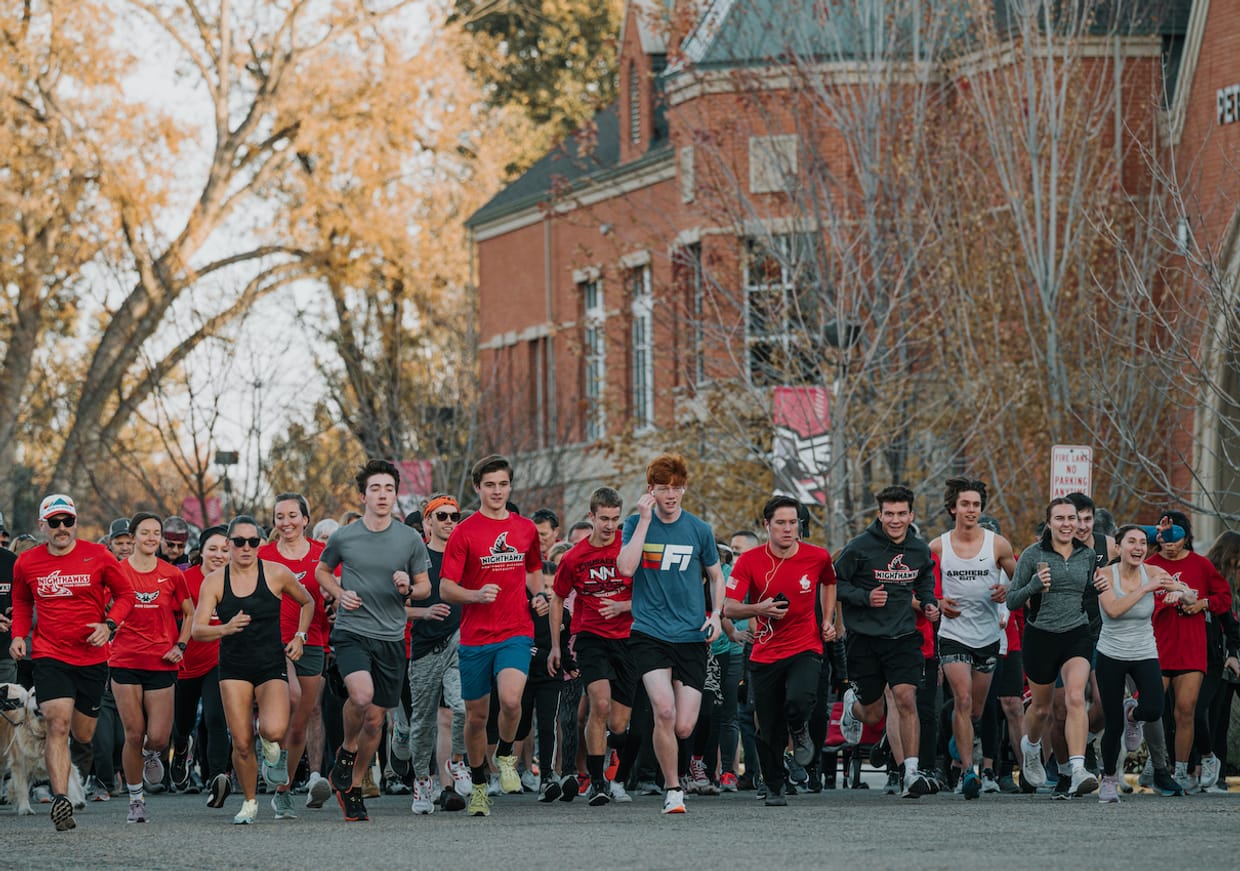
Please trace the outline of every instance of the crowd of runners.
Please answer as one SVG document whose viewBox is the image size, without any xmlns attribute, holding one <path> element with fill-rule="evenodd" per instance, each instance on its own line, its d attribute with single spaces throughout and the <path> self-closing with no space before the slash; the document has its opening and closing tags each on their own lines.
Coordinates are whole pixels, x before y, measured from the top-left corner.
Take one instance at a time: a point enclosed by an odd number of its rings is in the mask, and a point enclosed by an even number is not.
<svg viewBox="0 0 1240 871">
<path fill-rule="evenodd" d="M 1240 582 L 1240 533 L 1226 532 L 1201 556 L 1185 514 L 1167 510 L 1157 525 L 1106 527 L 1110 518 L 1081 493 L 1051 500 L 1039 539 L 1010 543 L 985 512 L 989 493 L 981 480 L 949 478 L 942 501 L 953 528 L 928 542 L 916 528 L 913 491 L 895 484 L 877 493 L 874 522 L 835 554 L 805 541 L 806 508 L 778 494 L 763 506 L 761 530 L 738 530 L 726 539 L 681 506 L 691 476 L 683 457 L 664 453 L 647 466 L 645 490 L 631 507 L 609 486 L 594 490 L 580 520 L 565 530 L 549 508 L 524 516 L 511 501 L 514 473 L 508 459 L 490 455 L 473 466 L 474 511 L 441 493 L 398 520 L 399 470 L 372 459 L 355 476 L 363 512 L 311 525 L 311 508 L 297 492 L 277 495 L 267 517 L 240 516 L 204 531 L 145 511 L 113 522 L 102 544 L 78 539 L 77 506 L 68 494 L 48 495 L 39 508 L 39 538 L 22 536 L 0 552 L 0 680 L 33 688 L 47 727 L 47 783 L 34 787 L 58 831 L 76 826 L 68 781 L 81 776 L 88 801 L 123 800 L 130 824 L 160 817 L 151 794 L 192 793 L 221 809 L 239 792 L 234 824 L 255 823 L 262 791 L 276 820 L 320 811 L 333 795 L 346 821 L 368 820 L 367 799 L 405 795 L 415 815 L 457 811 L 487 817 L 495 795 L 529 792 L 537 802 L 581 801 L 593 807 L 659 795 L 663 814 L 685 813 L 685 796 L 752 790 L 771 807 L 799 792 L 866 785 L 856 775 L 860 757 L 888 771 L 886 792 L 910 798 L 1020 791 L 1114 802 L 1134 788 L 1123 766 L 1145 764 L 1135 781 L 1162 795 L 1224 790 L 1231 697 L 1240 680 L 1235 585 Z"/>
</svg>

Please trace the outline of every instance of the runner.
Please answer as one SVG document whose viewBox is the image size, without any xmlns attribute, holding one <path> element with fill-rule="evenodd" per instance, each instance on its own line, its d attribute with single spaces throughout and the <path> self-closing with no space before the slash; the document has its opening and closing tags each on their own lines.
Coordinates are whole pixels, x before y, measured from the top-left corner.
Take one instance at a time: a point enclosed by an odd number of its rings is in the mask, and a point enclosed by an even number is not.
<svg viewBox="0 0 1240 871">
<path fill-rule="evenodd" d="M 591 533 L 560 559 L 553 586 L 550 615 L 551 647 L 546 666 L 552 673 L 560 667 L 563 654 L 559 642 L 565 600 L 576 593 L 573 615 L 574 652 L 590 705 L 585 733 L 587 771 L 591 783 L 587 801 L 591 806 L 632 801 L 623 787 L 640 746 L 640 736 L 628 736 L 636 679 L 628 645 L 632 622 L 632 579 L 621 575 L 615 567 L 620 551 L 621 495 L 611 487 L 600 487 L 591 494 L 589 510 Z M 610 783 L 606 779 L 604 762 L 609 746 L 620 751 L 619 767 Z"/>
<path fill-rule="evenodd" d="M 1022 782 L 1037 788 L 1045 783 L 1046 772 L 1042 762 L 1041 742 L 1051 704 L 1057 676 L 1062 676 L 1065 687 L 1067 714 L 1065 729 L 1071 775 L 1068 791 L 1054 793 L 1055 798 L 1086 795 L 1099 787 L 1097 778 L 1084 767 L 1088 725 L 1085 704 L 1085 687 L 1088 682 L 1094 646 L 1083 602 L 1086 587 L 1091 584 L 1096 566 L 1096 552 L 1076 537 L 1077 512 L 1071 500 L 1060 496 L 1049 503 L 1046 512 L 1046 529 L 1039 541 L 1023 550 L 1006 599 L 1010 608 L 1026 606 L 1027 618 L 1023 647 L 1024 666 L 1032 697 L 1026 713 L 1021 772 Z"/>
<path fill-rule="evenodd" d="M 365 508 L 360 521 L 340 527 L 328 541 L 314 574 L 321 588 L 337 602 L 336 619 L 331 635 L 336 661 L 348 693 L 343 712 L 344 735 L 330 777 L 346 821 L 368 821 L 361 788 L 386 727 L 387 711 L 400 703 L 401 685 L 407 672 L 407 656 L 404 642 L 407 619 L 405 608 L 410 599 L 423 599 L 430 593 L 429 560 L 425 546 L 417 532 L 394 518 L 400 471 L 387 460 L 370 460 L 358 473 L 355 480 Z M 333 573 L 337 566 L 344 566 L 338 582 Z"/>
<path fill-rule="evenodd" d="M 1106 725 L 1102 740 L 1102 765 L 1104 774 L 1100 788 L 1100 803 L 1119 803 L 1117 768 L 1122 742 L 1127 751 L 1137 750 L 1143 741 L 1142 724 L 1162 717 L 1164 697 L 1158 653 L 1152 622 L 1157 594 L 1177 588 L 1176 582 L 1163 570 L 1142 563 L 1147 551 L 1147 534 L 1139 526 L 1129 525 L 1118 530 L 1120 563 L 1100 571 L 1109 581 L 1099 596 L 1103 625 L 1098 645 L 1096 670 Z M 1124 701 L 1127 678 L 1132 678 L 1136 690 L 1135 697 Z"/>
<path fill-rule="evenodd" d="M 307 637 L 303 638 L 303 656 L 288 665 L 290 701 L 292 712 L 284 747 L 274 767 L 262 771 L 269 786 L 277 784 L 271 803 L 277 819 L 295 818 L 289 773 L 299 765 L 303 752 L 308 756 L 308 771 L 306 808 L 321 808 L 331 793 L 331 784 L 320 772 L 324 751 L 324 742 L 321 700 L 324 681 L 325 652 L 329 631 L 320 585 L 314 580 L 314 571 L 324 548 L 323 543 L 306 537 L 306 530 L 310 520 L 306 500 L 298 493 L 282 493 L 276 497 L 273 510 L 273 524 L 277 538 L 260 549 L 258 558 L 285 565 L 314 600 L 314 614 Z M 285 598 L 282 603 L 281 620 L 282 641 L 287 645 L 297 630 L 301 610 L 293 599 Z"/>
<path fill-rule="evenodd" d="M 979 521 L 987 501 L 986 485 L 981 481 L 956 477 L 947 479 L 944 506 L 956 523 L 952 530 L 935 539 L 929 546 L 940 564 L 942 583 L 940 638 L 940 655 L 943 673 L 950 686 L 953 698 L 953 736 L 963 772 L 962 792 L 966 800 L 979 798 L 983 784 L 973 766 L 974 725 L 981 716 L 999 658 L 1005 614 L 1000 611 L 1016 564 L 1012 546 L 1005 538 L 981 527 Z"/>
<path fill-rule="evenodd" d="M 174 697 L 174 749 L 172 761 L 172 778 L 174 785 L 186 792 L 199 793 L 204 786 L 194 767 L 196 755 L 200 755 L 207 784 L 215 785 L 217 777 L 225 772 L 229 756 L 229 737 L 219 685 L 219 641 L 202 642 L 191 638 L 180 665 Z M 199 539 L 202 562 L 184 571 L 185 582 L 195 608 L 199 601 L 204 577 L 222 568 L 228 561 L 228 539 L 226 526 L 215 526 L 202 531 Z M 198 710 L 200 702 L 206 742 L 201 754 L 196 754 Z M 225 796 L 213 793 L 207 806 L 218 807 Z M 212 625 L 218 625 L 218 618 L 212 617 Z"/>
<path fill-rule="evenodd" d="M 120 565 L 135 594 L 136 604 L 130 616 L 113 638 L 109 660 L 112 690 L 125 733 L 122 764 L 129 801 L 128 823 L 147 823 L 143 784 L 152 787 L 163 782 L 164 766 L 160 756 L 168 746 L 173 720 L 174 684 L 191 635 L 194 606 L 181 571 L 156 556 L 161 544 L 162 522 L 158 515 L 141 511 L 131 518 L 130 525 L 135 541 L 135 551 Z M 177 627 L 177 616 L 182 617 L 182 626 Z"/>
<path fill-rule="evenodd" d="M 622 547 L 615 563 L 618 573 L 633 580 L 632 608 L 633 620 L 629 644 L 630 655 L 648 695 L 654 715 L 653 747 L 664 778 L 664 814 L 685 814 L 684 791 L 680 782 L 679 742 L 691 736 L 698 719 L 707 668 L 707 646 L 720 635 L 725 583 L 713 532 L 707 524 L 681 507 L 689 477 L 686 463 L 680 455 L 662 454 L 651 461 L 646 470 L 647 491 L 637 500 L 637 513 L 628 517 L 623 526 Z M 703 594 L 703 576 L 710 586 L 709 604 Z"/>
<path fill-rule="evenodd" d="M 775 496 L 767 502 L 762 511 L 769 539 L 765 547 L 746 550 L 731 568 L 724 611 L 728 619 L 755 618 L 750 683 L 758 724 L 757 742 L 762 771 L 766 773 L 766 806 L 786 806 L 783 752 L 791 736 L 794 761 L 803 767 L 812 763 L 816 748 L 807 722 L 816 704 L 824 641 L 835 639 L 836 576 L 827 550 L 799 541 L 798 502 L 788 496 Z"/>
<path fill-rule="evenodd" d="M 927 543 L 909 532 L 914 519 L 914 493 L 906 487 L 894 484 L 876 494 L 879 516 L 863 534 L 849 541 L 836 560 L 837 596 L 842 605 L 847 647 L 847 670 L 852 685 L 844 695 L 840 728 L 849 744 L 858 744 L 864 724 L 877 724 L 884 715 L 884 688 L 889 685 L 895 704 L 904 759 L 903 797 L 916 798 L 934 791 L 931 782 L 919 769 L 920 726 L 916 694 L 923 681 L 925 659 L 922 652 L 923 637 L 917 627 L 914 601 L 926 620 L 938 620 L 939 610 L 934 591 L 933 559 Z"/>
<path fill-rule="evenodd" d="M 446 543 L 439 592 L 445 603 L 462 605 L 459 656 L 461 694 L 466 707 L 465 740 L 472 781 L 468 812 L 472 816 L 489 816 L 491 803 L 487 791 L 487 730 L 493 681 L 499 698 L 498 735 L 495 761 L 504 793 L 519 793 L 522 789 L 513 747 L 521 716 L 521 704 L 530 665 L 534 629 L 527 597 L 542 591 L 542 565 L 538 534 L 533 522 L 507 509 L 514 474 L 507 458 L 491 454 L 474 464 L 470 477 L 480 501 L 479 510 L 461 522 Z"/>
<path fill-rule="evenodd" d="M 296 662 L 301 656 L 303 639 L 314 614 L 314 600 L 285 566 L 257 558 L 262 541 L 257 520 L 241 514 L 230 521 L 227 532 L 231 546 L 227 564 L 204 578 L 193 620 L 193 638 L 205 642 L 219 640 L 219 685 L 232 742 L 233 768 L 244 794 L 243 804 L 233 821 L 236 825 L 253 824 L 257 818 L 257 761 L 255 757 L 254 706 L 258 708 L 258 729 L 268 766 L 274 763 L 288 726 L 290 712 L 286 658 Z M 298 631 L 287 645 L 281 644 L 281 599 L 289 596 L 301 605 Z M 212 799 L 222 792 L 216 807 L 221 806 L 230 789 L 226 775 L 221 773 L 212 782 Z"/>
<path fill-rule="evenodd" d="M 35 688 L 47 731 L 45 758 L 53 798 L 50 815 L 57 832 L 74 829 L 73 806 L 67 796 L 71 763 L 84 773 L 91 770 L 91 745 L 107 675 L 108 641 L 129 616 L 136 601 L 130 584 L 111 553 L 102 545 L 77 539 L 75 502 L 65 494 L 51 494 L 41 502 L 38 525 L 49 541 L 20 553 L 13 567 L 11 658 L 18 663 L 27 656 L 26 637 L 32 630 L 35 607 L 39 612 L 31 650 Z"/>
</svg>

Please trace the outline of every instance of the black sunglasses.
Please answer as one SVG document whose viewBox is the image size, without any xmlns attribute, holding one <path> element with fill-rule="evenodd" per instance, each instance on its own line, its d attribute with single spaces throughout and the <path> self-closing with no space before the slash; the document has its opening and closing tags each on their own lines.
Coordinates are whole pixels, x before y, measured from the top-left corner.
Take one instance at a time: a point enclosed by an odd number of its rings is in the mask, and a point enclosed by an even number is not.
<svg viewBox="0 0 1240 871">
<path fill-rule="evenodd" d="M 261 537 L 250 537 L 234 536 L 229 539 L 233 545 L 240 548 L 248 545 L 252 548 L 258 548 L 262 543 Z"/>
<path fill-rule="evenodd" d="M 450 519 L 452 522 L 458 522 L 461 518 L 461 513 L 459 512 L 436 511 L 433 516 L 440 522 L 444 522 Z"/>
<path fill-rule="evenodd" d="M 76 522 L 76 517 L 69 515 L 54 517 L 49 518 L 45 521 L 50 529 L 57 529 L 62 527 L 66 528 L 70 528 L 74 526 Z"/>
</svg>

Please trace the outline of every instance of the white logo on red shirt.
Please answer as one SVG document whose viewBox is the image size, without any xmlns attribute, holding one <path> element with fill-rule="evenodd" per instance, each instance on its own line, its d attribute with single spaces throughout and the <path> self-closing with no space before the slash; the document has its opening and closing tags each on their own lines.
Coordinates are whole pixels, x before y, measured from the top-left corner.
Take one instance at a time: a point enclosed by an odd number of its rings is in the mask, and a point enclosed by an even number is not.
<svg viewBox="0 0 1240 871">
<path fill-rule="evenodd" d="M 811 592 L 812 582 L 805 573 L 799 578 L 800 590 L 803 593 Z"/>
<path fill-rule="evenodd" d="M 156 602 L 160 594 L 158 590 L 149 592 L 135 591 L 135 594 L 138 604 L 143 605 L 150 605 Z"/>
<path fill-rule="evenodd" d="M 90 587 L 92 578 L 90 574 L 78 574 L 62 575 L 60 570 L 55 570 L 49 574 L 36 579 L 36 594 L 42 598 L 65 597 L 73 596 L 72 588 Z"/>
<path fill-rule="evenodd" d="M 508 532 L 504 531 L 499 534 L 491 547 L 490 555 L 481 557 L 481 565 L 485 567 L 520 564 L 524 562 L 525 554 L 517 551 L 515 547 L 507 543 Z"/>
</svg>

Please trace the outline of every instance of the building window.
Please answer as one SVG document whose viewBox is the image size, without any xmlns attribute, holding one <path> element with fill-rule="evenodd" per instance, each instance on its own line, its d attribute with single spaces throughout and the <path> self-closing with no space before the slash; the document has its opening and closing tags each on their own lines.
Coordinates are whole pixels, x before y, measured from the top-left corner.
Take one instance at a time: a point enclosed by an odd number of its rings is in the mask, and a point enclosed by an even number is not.
<svg viewBox="0 0 1240 871">
<path fill-rule="evenodd" d="M 630 270 L 628 277 L 629 294 L 631 301 L 632 323 L 630 347 L 631 370 L 630 375 L 631 388 L 630 407 L 631 420 L 638 430 L 654 426 L 654 378 L 653 305 L 650 266 Z"/>
<path fill-rule="evenodd" d="M 630 138 L 632 144 L 639 145 L 641 141 L 641 105 L 640 72 L 636 63 L 630 63 L 629 68 L 629 86 Z"/>
<path fill-rule="evenodd" d="M 585 332 L 584 343 L 585 378 L 585 392 L 587 401 L 585 435 L 587 441 L 596 441 L 605 435 L 605 410 L 604 406 L 606 351 L 606 314 L 603 303 L 602 283 L 598 277 L 584 281 L 579 285 L 583 299 Z"/>
<path fill-rule="evenodd" d="M 749 138 L 749 187 L 751 193 L 767 193 L 786 192 L 793 189 L 798 173 L 798 137 L 793 135 L 755 136 Z"/>
<path fill-rule="evenodd" d="M 815 237 L 809 234 L 786 234 L 745 240 L 745 317 L 749 380 L 756 385 L 783 385 L 820 382 L 819 364 L 825 345 L 823 332 L 827 285 L 815 255 Z"/>
</svg>

